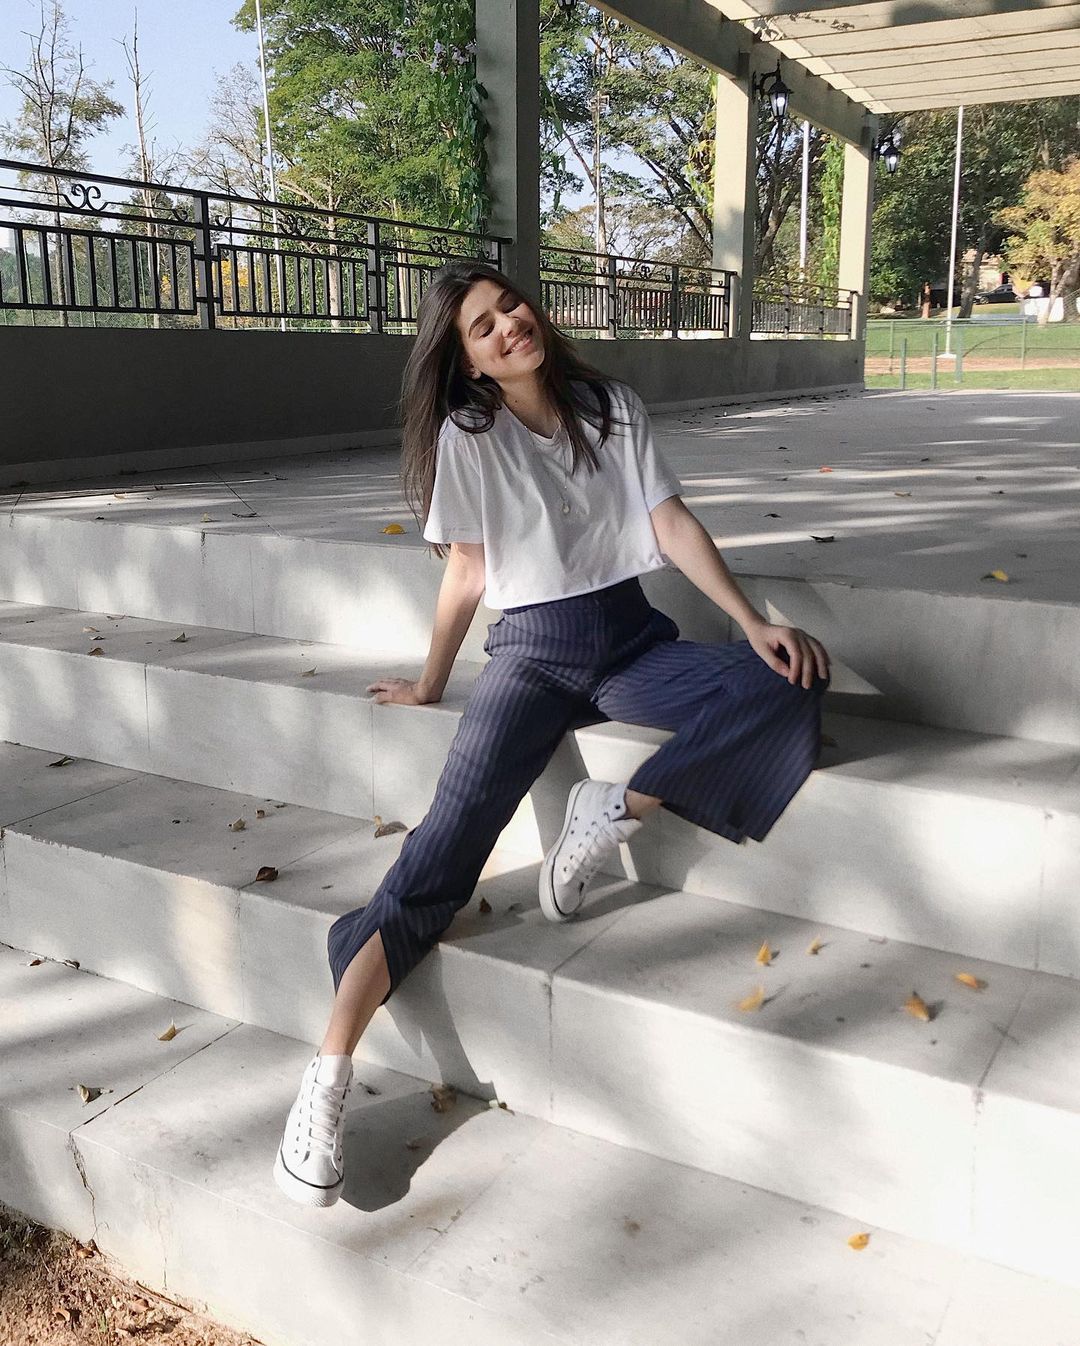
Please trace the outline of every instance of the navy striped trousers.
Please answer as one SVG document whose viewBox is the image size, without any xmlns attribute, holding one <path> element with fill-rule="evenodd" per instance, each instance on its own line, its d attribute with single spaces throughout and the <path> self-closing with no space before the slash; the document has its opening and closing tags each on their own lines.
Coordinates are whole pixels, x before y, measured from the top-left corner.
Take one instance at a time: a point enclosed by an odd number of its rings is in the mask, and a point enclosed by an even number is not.
<svg viewBox="0 0 1080 1346">
<path fill-rule="evenodd" d="M 632 774 L 628 788 L 659 798 L 670 812 L 733 841 L 762 840 L 813 768 L 820 745 L 820 701 L 828 680 L 817 678 L 808 691 L 769 668 L 746 641 L 717 645 L 680 640 L 676 623 L 649 605 L 637 578 L 588 594 L 506 611 L 490 628 L 484 648 L 490 655 L 468 699 L 427 815 L 405 838 L 399 855 L 368 904 L 334 921 L 327 946 L 336 990 L 352 958 L 377 930 L 381 934 L 393 991 L 430 949 L 472 895 L 482 869 L 504 827 L 569 728 L 610 719 L 669 730 L 674 735 Z"/>
</svg>

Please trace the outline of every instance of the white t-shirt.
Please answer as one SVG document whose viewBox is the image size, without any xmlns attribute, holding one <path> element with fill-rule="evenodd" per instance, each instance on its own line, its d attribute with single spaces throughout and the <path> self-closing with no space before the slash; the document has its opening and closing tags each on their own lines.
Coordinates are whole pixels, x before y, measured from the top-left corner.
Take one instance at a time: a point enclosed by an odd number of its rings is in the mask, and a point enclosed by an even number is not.
<svg viewBox="0 0 1080 1346">
<path fill-rule="evenodd" d="M 654 442 L 648 415 L 638 395 L 623 385 L 610 385 L 612 416 L 618 421 L 601 447 L 599 430 L 581 420 L 582 431 L 598 456 L 602 469 L 591 473 L 586 462 L 570 477 L 572 449 L 565 429 L 549 440 L 534 433 L 504 406 L 498 407 L 491 430 L 472 434 L 446 419 L 440 429 L 431 509 L 422 535 L 429 542 L 484 542 L 486 566 L 486 605 L 498 609 L 551 601 L 599 589 L 665 566 L 649 513 L 662 500 L 681 493 L 681 482 Z"/>
</svg>

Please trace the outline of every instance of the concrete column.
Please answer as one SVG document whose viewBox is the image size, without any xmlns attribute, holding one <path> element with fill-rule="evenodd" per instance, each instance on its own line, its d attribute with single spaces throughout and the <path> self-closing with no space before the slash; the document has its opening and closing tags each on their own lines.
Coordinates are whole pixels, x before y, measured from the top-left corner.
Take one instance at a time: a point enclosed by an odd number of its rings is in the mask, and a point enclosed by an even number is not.
<svg viewBox="0 0 1080 1346">
<path fill-rule="evenodd" d="M 492 203 L 491 232 L 514 239 L 504 254 L 505 272 L 527 293 L 539 300 L 540 186 L 539 0 L 475 0 L 478 79 L 489 95 L 483 106 L 490 127 L 487 142 Z"/>
<path fill-rule="evenodd" d="M 871 151 L 875 126 L 867 125 L 859 144 L 845 143 L 838 278 L 839 287 L 857 292 L 857 299 L 853 299 L 852 338 L 862 339 L 865 335 L 870 262 L 870 248 L 874 166 Z"/>
<path fill-rule="evenodd" d="M 712 266 L 736 272 L 739 278 L 733 308 L 732 335 L 748 340 L 751 328 L 755 239 L 756 183 L 756 119 L 754 102 L 750 92 L 751 68 L 748 59 L 740 58 L 740 77 L 733 79 L 720 72 L 717 76 Z"/>
</svg>

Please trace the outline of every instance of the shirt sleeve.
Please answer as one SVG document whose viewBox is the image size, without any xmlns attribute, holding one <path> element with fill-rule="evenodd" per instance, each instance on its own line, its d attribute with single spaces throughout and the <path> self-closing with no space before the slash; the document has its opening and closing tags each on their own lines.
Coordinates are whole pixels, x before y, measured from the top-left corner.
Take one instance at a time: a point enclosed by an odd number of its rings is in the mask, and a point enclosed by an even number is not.
<svg viewBox="0 0 1080 1346">
<path fill-rule="evenodd" d="M 634 392 L 629 402 L 632 441 L 641 478 L 646 507 L 650 511 L 665 499 L 682 494 L 682 485 L 680 479 L 656 443 L 652 431 L 651 421 L 639 396 Z"/>
<path fill-rule="evenodd" d="M 429 514 L 423 532 L 424 540 L 442 544 L 457 542 L 483 543 L 480 474 L 475 445 L 463 437 L 449 437 L 440 441 L 437 452 L 435 477 Z"/>
</svg>

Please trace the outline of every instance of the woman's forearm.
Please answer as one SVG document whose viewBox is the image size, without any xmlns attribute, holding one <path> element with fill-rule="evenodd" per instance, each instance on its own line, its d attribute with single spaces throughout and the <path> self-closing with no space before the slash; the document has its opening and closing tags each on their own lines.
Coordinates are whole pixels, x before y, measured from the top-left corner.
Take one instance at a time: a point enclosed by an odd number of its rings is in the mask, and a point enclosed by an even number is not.
<svg viewBox="0 0 1080 1346">
<path fill-rule="evenodd" d="M 429 701 L 439 701 L 447 683 L 453 664 L 483 595 L 483 580 L 450 559 L 439 591 L 428 657 L 417 684 L 417 690 Z"/>
<path fill-rule="evenodd" d="M 738 586 L 707 530 L 689 510 L 684 507 L 662 519 L 653 519 L 659 546 L 682 573 L 748 633 L 752 627 L 766 624 L 767 620 L 752 605 Z"/>
</svg>

